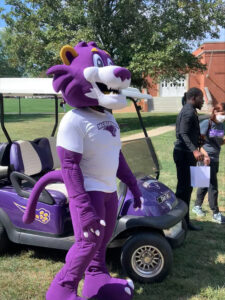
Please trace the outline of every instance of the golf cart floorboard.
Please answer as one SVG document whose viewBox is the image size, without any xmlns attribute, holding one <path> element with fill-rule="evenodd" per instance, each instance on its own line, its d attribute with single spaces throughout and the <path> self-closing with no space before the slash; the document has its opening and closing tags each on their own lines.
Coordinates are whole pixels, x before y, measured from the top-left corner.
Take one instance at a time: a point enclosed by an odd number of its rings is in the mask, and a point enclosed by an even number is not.
<svg viewBox="0 0 225 300">
<path fill-rule="evenodd" d="M 60 237 L 56 237 L 32 234 L 33 233 L 22 232 L 18 233 L 20 234 L 19 243 L 24 244 L 35 246 L 39 246 L 43 247 L 59 249 L 66 250 L 68 250 L 74 243 L 75 242 L 74 235 L 64 236 Z"/>
</svg>

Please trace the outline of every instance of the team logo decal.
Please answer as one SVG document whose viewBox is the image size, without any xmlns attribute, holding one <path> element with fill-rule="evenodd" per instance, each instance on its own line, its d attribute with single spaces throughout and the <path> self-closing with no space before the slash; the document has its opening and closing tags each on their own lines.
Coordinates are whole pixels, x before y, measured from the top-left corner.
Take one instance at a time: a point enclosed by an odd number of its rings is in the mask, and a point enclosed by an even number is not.
<svg viewBox="0 0 225 300">
<path fill-rule="evenodd" d="M 43 208 L 39 208 L 41 209 L 36 209 L 36 211 L 35 220 L 41 222 L 43 224 L 47 224 L 50 220 L 50 212 L 47 210 Z M 22 211 L 24 213 L 26 209 L 26 206 L 24 206 L 20 205 L 15 202 L 14 201 L 15 206 L 17 206 L 21 212 Z"/>
<path fill-rule="evenodd" d="M 148 180 L 143 183 L 143 187 L 147 188 L 151 188 L 160 189 L 160 187 L 157 181 L 158 180 Z"/>
<path fill-rule="evenodd" d="M 98 124 L 97 123 L 98 130 L 105 130 L 109 131 L 112 135 L 114 137 L 116 136 L 117 130 L 118 129 L 119 129 L 118 125 L 111 121 L 104 121 L 102 122 Z"/>
</svg>

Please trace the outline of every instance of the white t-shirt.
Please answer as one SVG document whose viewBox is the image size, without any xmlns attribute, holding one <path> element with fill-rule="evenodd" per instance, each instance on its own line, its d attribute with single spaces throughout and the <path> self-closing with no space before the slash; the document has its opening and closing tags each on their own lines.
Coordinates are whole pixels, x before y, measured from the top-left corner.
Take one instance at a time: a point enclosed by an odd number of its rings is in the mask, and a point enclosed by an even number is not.
<svg viewBox="0 0 225 300">
<path fill-rule="evenodd" d="M 116 191 L 117 188 L 116 183 L 116 177 L 119 161 L 119 153 L 121 148 L 120 135 L 120 129 L 115 119 L 112 114 L 106 111 L 102 113 L 90 108 L 84 108 L 80 109 L 74 109 L 66 113 L 60 124 L 57 137 L 57 145 L 71 151 L 81 153 L 82 155 L 82 159 L 80 165 L 84 178 L 84 186 L 86 191 L 93 191 L 93 190 L 106 192 L 110 193 Z"/>
</svg>

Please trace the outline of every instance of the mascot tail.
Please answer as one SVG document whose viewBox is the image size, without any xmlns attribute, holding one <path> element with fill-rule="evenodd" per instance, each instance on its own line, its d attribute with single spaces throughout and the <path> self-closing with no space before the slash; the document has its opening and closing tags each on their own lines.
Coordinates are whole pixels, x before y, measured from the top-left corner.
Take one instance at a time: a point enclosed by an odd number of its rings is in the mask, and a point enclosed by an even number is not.
<svg viewBox="0 0 225 300">
<path fill-rule="evenodd" d="M 28 204 L 27 205 L 26 210 L 23 216 L 23 221 L 25 224 L 29 224 L 33 222 L 35 218 L 35 214 L 36 210 L 37 202 L 41 193 L 47 184 L 58 182 L 63 182 L 63 179 L 61 174 L 61 170 L 55 170 L 57 171 L 52 171 L 46 174 L 38 180 L 33 189 L 28 200 Z"/>
</svg>

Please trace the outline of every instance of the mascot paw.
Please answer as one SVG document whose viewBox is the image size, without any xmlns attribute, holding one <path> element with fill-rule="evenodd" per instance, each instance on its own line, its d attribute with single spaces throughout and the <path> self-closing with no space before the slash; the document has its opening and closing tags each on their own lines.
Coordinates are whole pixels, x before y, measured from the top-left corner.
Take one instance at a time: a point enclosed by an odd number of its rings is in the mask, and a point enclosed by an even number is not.
<svg viewBox="0 0 225 300">
<path fill-rule="evenodd" d="M 79 297 L 76 293 L 76 291 L 65 286 L 60 285 L 59 283 L 54 280 L 53 280 L 46 294 L 46 300 L 86 300 L 85 298 L 81 297 Z"/>
<path fill-rule="evenodd" d="M 113 300 L 117 299 L 122 300 L 130 300 L 133 298 L 134 286 L 133 281 L 130 279 L 126 280 L 117 278 L 113 278 L 108 274 L 95 274 L 91 275 L 86 275 L 85 278 L 83 289 L 83 296 L 87 298 L 95 298 L 99 300 Z"/>
<path fill-rule="evenodd" d="M 125 288 L 125 292 L 129 295 L 131 295 L 133 292 L 134 288 L 134 284 L 132 280 L 130 279 L 125 280 L 127 281 L 128 286 L 126 287 Z"/>
</svg>

